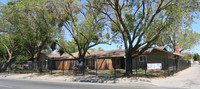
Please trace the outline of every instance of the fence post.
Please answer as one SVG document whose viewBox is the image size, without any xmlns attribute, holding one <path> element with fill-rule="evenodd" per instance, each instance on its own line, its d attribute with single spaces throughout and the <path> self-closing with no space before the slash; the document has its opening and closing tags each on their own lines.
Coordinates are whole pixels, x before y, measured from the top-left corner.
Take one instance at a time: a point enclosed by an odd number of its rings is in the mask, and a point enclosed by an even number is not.
<svg viewBox="0 0 200 89">
<path fill-rule="evenodd" d="M 16 71 L 17 67 L 16 63 L 14 65 L 15 73 L 16 75 Z"/>
<path fill-rule="evenodd" d="M 138 68 L 138 59 L 136 57 L 136 79 L 138 76 L 138 70 L 137 72 Z"/>
<path fill-rule="evenodd" d="M 63 76 L 64 74 L 64 59 L 62 64 Z"/>
<path fill-rule="evenodd" d="M 147 73 L 146 75 L 147 67 L 147 60 L 145 60 L 145 79 L 147 75 Z"/>
<path fill-rule="evenodd" d="M 41 75 L 42 74 L 42 70 L 41 72 L 42 68 L 41 70 L 42 66 L 42 60 L 39 61 L 38 59 L 39 64 L 38 62 L 39 67 L 39 71 Z"/>
<path fill-rule="evenodd" d="M 191 67 L 191 61 L 189 61 L 189 67 Z"/>
<path fill-rule="evenodd" d="M 22 66 L 23 72 L 25 74 L 26 74 L 24 64 L 24 62 Z"/>
<path fill-rule="evenodd" d="M 76 67 L 74 59 L 73 61 L 72 59 L 73 63 L 72 61 L 73 65 L 73 70 L 72 68 L 73 72 L 73 75 L 76 75 L 75 71 L 76 73 Z"/>
<path fill-rule="evenodd" d="M 164 61 L 163 59 L 164 63 L 163 65 L 164 69 L 164 75 L 166 78 L 166 59 L 164 57 Z"/>
<path fill-rule="evenodd" d="M 114 70 L 114 77 L 116 77 L 116 60 L 115 58 Z"/>
<path fill-rule="evenodd" d="M 168 76 L 170 76 L 169 65 L 169 60 L 167 60 L 167 66 L 168 72 Z"/>
<path fill-rule="evenodd" d="M 175 60 L 173 60 L 173 76 L 175 72 L 175 68 L 174 70 L 175 66 Z"/>
<path fill-rule="evenodd" d="M 180 60 L 179 71 L 183 70 L 182 69 L 182 60 Z"/>
<path fill-rule="evenodd" d="M 97 72 L 98 68 L 97 70 L 98 64 L 98 59 L 96 59 L 96 77 L 98 74 Z"/>
<path fill-rule="evenodd" d="M 179 59 L 176 59 L 176 72 L 177 74 L 178 70 L 179 62 L 178 64 Z"/>
<path fill-rule="evenodd" d="M 31 64 L 31 71 L 33 74 L 34 66 L 34 61 L 32 59 Z"/>
<path fill-rule="evenodd" d="M 45 64 L 46 74 L 47 74 L 49 70 L 49 59 L 47 59 L 45 60 L 46 66 Z"/>
<path fill-rule="evenodd" d="M 51 60 L 50 63 L 50 73 L 52 76 L 52 61 L 54 60 Z"/>
</svg>

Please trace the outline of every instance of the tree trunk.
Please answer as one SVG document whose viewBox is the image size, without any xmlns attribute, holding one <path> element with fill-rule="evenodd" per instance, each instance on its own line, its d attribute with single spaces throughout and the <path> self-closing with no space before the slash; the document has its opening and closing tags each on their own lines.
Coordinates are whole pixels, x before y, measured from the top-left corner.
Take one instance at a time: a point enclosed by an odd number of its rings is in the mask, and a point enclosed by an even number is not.
<svg viewBox="0 0 200 89">
<path fill-rule="evenodd" d="M 132 68 L 132 52 L 128 52 L 130 51 L 126 52 L 126 75 L 128 76 L 132 74 L 133 73 Z"/>
<path fill-rule="evenodd" d="M 8 67 L 10 62 L 4 62 L 1 68 L 0 72 L 5 72 L 7 68 Z"/>
<path fill-rule="evenodd" d="M 37 73 L 41 73 L 42 71 L 41 62 L 37 59 L 39 58 L 35 58 L 34 61 L 34 62 L 33 66 L 34 64 L 33 68 Z"/>
<path fill-rule="evenodd" d="M 37 73 L 42 73 L 42 65 L 41 61 L 38 60 L 37 63 L 38 68 L 37 66 L 38 69 L 37 70 Z"/>
<path fill-rule="evenodd" d="M 36 66 L 37 64 L 37 70 L 36 68 L 37 72 L 37 73 L 41 73 L 42 71 L 41 61 L 37 60 L 36 64 L 37 62 Z"/>
<path fill-rule="evenodd" d="M 84 56 L 82 56 L 80 57 L 83 64 L 81 68 L 83 75 L 85 75 L 85 60 Z"/>
<path fill-rule="evenodd" d="M 32 60 L 32 68 L 31 66 L 32 71 L 34 71 L 35 65 L 35 60 Z"/>
</svg>

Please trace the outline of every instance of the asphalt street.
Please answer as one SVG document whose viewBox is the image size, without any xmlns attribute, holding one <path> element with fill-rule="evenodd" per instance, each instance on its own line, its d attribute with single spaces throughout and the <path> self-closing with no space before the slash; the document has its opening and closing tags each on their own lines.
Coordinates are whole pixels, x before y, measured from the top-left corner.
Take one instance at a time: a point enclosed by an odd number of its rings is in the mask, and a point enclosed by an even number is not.
<svg viewBox="0 0 200 89">
<path fill-rule="evenodd" d="M 6 79 L 0 79 L 0 89 L 174 89 L 172 88 L 160 87 L 153 85 L 142 84 L 128 85 L 109 84 L 92 84 L 84 83 L 86 84 L 82 83 L 73 83 L 57 82 L 53 82 L 41 81 L 25 80 Z"/>
</svg>

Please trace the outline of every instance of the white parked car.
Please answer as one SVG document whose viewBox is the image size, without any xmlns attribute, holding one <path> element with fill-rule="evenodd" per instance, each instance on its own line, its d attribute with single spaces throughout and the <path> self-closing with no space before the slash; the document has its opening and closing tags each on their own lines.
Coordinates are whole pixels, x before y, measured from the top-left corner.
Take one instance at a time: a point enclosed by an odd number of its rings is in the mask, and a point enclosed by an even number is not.
<svg viewBox="0 0 200 89">
<path fill-rule="evenodd" d="M 198 61 L 194 61 L 194 63 L 200 63 Z"/>
</svg>

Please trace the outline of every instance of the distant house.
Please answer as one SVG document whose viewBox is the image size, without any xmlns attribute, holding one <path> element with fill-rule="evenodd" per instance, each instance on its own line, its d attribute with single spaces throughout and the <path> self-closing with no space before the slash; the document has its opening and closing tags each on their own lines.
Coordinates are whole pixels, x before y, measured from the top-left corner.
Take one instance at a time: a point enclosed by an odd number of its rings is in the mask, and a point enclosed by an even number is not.
<svg viewBox="0 0 200 89">
<path fill-rule="evenodd" d="M 103 51 L 91 52 L 87 53 L 85 57 L 86 61 L 85 60 L 86 68 L 89 69 L 108 70 L 111 70 L 115 68 L 118 69 L 125 69 L 125 51 L 123 50 L 113 50 L 109 51 Z M 145 62 L 150 63 L 160 63 L 164 64 L 164 59 L 173 59 L 175 60 L 179 54 L 167 51 L 165 47 L 152 47 L 154 48 L 150 48 L 143 52 L 142 55 L 141 55 L 134 59 L 132 59 L 133 65 L 133 69 L 138 68 L 145 68 L 146 66 Z M 60 55 L 58 54 L 42 54 L 44 55 L 40 58 L 47 60 L 52 61 L 50 62 L 49 62 L 53 69 L 57 69 L 59 70 L 63 69 L 67 70 L 74 69 L 77 62 L 78 53 L 74 53 L 74 54 L 76 58 L 74 58 L 67 54 Z M 162 65 L 163 67 L 164 69 L 164 65 Z M 137 64 L 137 68 L 136 66 Z"/>
</svg>

